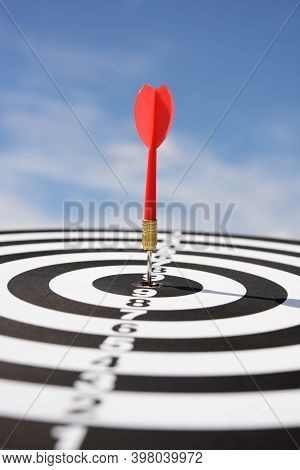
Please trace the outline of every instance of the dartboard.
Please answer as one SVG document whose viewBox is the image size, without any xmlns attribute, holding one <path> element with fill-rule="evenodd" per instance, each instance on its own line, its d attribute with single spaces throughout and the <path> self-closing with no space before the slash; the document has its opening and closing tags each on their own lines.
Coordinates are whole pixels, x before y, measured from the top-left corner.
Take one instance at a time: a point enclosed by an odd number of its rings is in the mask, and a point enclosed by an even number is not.
<svg viewBox="0 0 300 470">
<path fill-rule="evenodd" d="M 177 232 L 159 232 L 157 252 L 153 255 L 153 287 L 145 285 L 146 256 L 141 247 L 141 236 L 139 231 L 71 230 L 42 230 L 23 232 L 1 232 L 0 237 L 0 397 L 0 435 L 2 448 L 23 449 L 182 449 L 297 448 L 300 442 L 300 329 L 299 242 L 255 237 Z"/>
</svg>

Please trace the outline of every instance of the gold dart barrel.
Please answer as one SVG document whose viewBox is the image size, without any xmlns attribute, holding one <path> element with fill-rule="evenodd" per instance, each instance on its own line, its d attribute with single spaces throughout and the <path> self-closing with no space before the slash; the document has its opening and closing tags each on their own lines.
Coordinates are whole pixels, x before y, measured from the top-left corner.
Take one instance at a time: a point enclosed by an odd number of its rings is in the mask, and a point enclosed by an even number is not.
<svg viewBox="0 0 300 470">
<path fill-rule="evenodd" d="M 156 249 L 157 241 L 157 220 L 143 220 L 142 225 L 142 239 L 143 249 L 146 251 L 151 252 L 155 250 Z"/>
</svg>

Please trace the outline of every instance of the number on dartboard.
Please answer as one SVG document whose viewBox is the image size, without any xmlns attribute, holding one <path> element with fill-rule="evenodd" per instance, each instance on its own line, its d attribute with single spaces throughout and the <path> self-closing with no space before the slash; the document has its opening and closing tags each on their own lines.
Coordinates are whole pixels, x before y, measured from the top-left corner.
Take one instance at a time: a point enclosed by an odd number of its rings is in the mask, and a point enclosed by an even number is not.
<svg viewBox="0 0 300 470">
<path fill-rule="evenodd" d="M 134 298 L 136 299 L 130 299 L 126 304 L 127 306 L 134 307 L 140 307 L 138 308 L 144 307 L 144 308 L 149 306 L 150 305 L 150 301 L 146 299 Z"/>
</svg>

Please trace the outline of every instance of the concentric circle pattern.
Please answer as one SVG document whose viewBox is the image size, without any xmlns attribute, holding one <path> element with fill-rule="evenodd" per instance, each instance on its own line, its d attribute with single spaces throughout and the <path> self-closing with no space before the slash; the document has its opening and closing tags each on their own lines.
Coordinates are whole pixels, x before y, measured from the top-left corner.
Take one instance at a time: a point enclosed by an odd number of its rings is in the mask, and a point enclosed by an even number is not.
<svg viewBox="0 0 300 470">
<path fill-rule="evenodd" d="M 97 449 L 221 448 L 298 448 L 300 443 L 300 244 L 294 241 L 238 236 L 160 232 L 157 252 L 153 260 L 155 287 L 148 288 L 144 282 L 146 263 L 139 232 L 129 231 L 76 231 L 43 230 L 24 232 L 1 232 L 0 237 L 0 434 L 2 448 Z"/>
</svg>

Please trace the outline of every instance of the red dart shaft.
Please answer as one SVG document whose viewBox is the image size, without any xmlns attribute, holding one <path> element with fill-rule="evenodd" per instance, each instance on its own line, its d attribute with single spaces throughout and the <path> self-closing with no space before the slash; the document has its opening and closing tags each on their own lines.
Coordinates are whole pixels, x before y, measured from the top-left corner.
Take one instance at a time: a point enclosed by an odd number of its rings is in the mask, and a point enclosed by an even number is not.
<svg viewBox="0 0 300 470">
<path fill-rule="evenodd" d="M 157 161 L 156 152 L 156 148 L 150 148 L 148 154 L 148 161 L 146 183 L 145 201 L 144 212 L 144 220 L 156 220 L 156 159 Z"/>
</svg>

